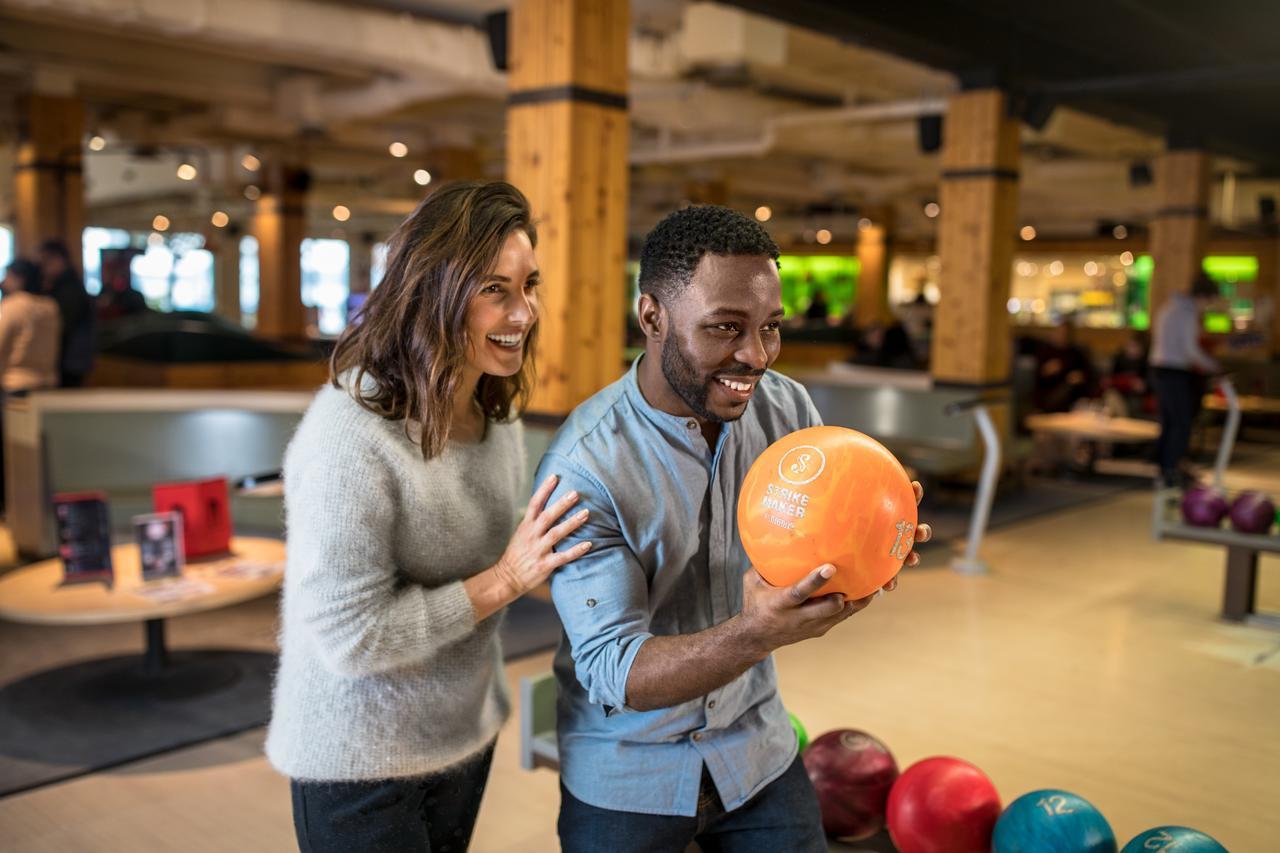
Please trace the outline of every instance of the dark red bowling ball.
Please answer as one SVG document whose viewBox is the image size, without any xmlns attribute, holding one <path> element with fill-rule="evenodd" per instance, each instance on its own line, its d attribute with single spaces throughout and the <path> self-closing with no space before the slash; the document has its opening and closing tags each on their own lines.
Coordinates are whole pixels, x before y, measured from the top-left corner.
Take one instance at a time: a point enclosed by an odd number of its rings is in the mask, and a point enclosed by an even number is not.
<svg viewBox="0 0 1280 853">
<path fill-rule="evenodd" d="M 1185 491 L 1181 505 L 1182 516 L 1188 525 L 1206 527 L 1218 527 L 1229 509 L 1225 495 L 1218 490 L 1205 486 L 1193 486 Z"/>
<path fill-rule="evenodd" d="M 803 754 L 803 762 L 818 795 L 824 829 L 828 835 L 839 838 L 860 839 L 874 835 L 884 827 L 887 798 L 898 773 L 896 761 L 885 745 L 873 736 L 859 730 L 841 729 L 825 733 L 810 744 Z"/>
<path fill-rule="evenodd" d="M 976 766 L 955 757 L 932 757 L 915 763 L 901 774 L 890 793 L 887 810 L 887 822 L 892 840 L 901 853 L 986 853 L 990 850 L 993 830 L 1001 811 L 999 795 L 992 781 Z"/>
<path fill-rule="evenodd" d="M 1231 505 L 1229 515 L 1233 529 L 1241 532 L 1256 534 L 1268 534 L 1275 520 L 1276 507 L 1269 497 L 1257 491 L 1246 491 L 1241 493 Z"/>
</svg>

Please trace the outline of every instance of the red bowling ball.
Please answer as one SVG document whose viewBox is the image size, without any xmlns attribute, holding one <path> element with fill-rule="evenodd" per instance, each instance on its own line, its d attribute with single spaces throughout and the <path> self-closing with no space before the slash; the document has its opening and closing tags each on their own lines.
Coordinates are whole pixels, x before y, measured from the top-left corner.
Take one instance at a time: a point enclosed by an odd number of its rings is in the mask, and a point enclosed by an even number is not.
<svg viewBox="0 0 1280 853">
<path fill-rule="evenodd" d="M 881 741 L 859 730 L 842 729 L 828 732 L 813 741 L 803 754 L 803 761 L 819 800 L 824 830 L 833 838 L 860 839 L 874 835 L 884 827 L 887 801 L 891 787 L 898 776 L 898 766 L 892 754 Z"/>
<path fill-rule="evenodd" d="M 983 772 L 970 763 L 952 757 L 934 757 L 917 762 L 903 772 L 891 790 L 888 801 L 887 818 L 890 834 L 900 853 L 989 853 L 995 824 L 1001 813 L 1001 803 L 995 786 Z"/>
</svg>

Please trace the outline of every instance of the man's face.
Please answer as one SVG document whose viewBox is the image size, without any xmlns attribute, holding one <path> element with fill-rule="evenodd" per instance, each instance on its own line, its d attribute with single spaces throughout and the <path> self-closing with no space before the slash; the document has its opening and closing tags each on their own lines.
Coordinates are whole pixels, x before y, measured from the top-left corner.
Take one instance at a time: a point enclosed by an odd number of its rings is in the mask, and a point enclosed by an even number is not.
<svg viewBox="0 0 1280 853">
<path fill-rule="evenodd" d="M 662 373 L 673 391 L 701 419 L 712 422 L 732 421 L 742 416 L 764 371 L 776 360 L 780 350 L 780 323 L 784 314 L 776 264 L 768 256 L 723 256 L 708 254 L 702 257 L 689 286 L 665 308 L 668 324 L 661 352 Z"/>
<path fill-rule="evenodd" d="M 50 253 L 42 253 L 40 260 L 42 273 L 46 280 L 51 280 L 62 274 L 67 268 L 67 264 L 59 255 Z"/>
</svg>

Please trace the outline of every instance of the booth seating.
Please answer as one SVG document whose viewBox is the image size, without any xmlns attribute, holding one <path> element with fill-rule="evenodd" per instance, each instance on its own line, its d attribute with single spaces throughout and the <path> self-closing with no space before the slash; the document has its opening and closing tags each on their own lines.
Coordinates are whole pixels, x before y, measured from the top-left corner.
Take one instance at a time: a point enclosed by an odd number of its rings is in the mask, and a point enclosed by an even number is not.
<svg viewBox="0 0 1280 853">
<path fill-rule="evenodd" d="M 113 529 L 128 529 L 132 516 L 152 511 L 151 487 L 156 483 L 224 476 L 231 484 L 243 477 L 280 470 L 286 445 L 313 395 L 309 392 L 259 391 L 97 390 L 43 391 L 5 401 L 7 520 L 19 552 L 32 557 L 53 555 L 55 547 L 52 495 L 62 492 L 102 491 L 108 500 Z M 237 530 L 278 534 L 282 527 L 282 499 L 233 495 L 230 510 Z"/>
<path fill-rule="evenodd" d="M 965 414 L 947 414 L 948 405 L 974 399 L 974 391 L 961 388 L 936 388 L 927 374 L 907 371 L 834 365 L 826 371 L 797 373 L 794 378 L 804 384 L 826 424 L 851 428 L 866 433 L 884 444 L 905 465 L 927 478 L 946 477 L 974 469 L 982 459 L 981 444 L 972 418 Z"/>
</svg>

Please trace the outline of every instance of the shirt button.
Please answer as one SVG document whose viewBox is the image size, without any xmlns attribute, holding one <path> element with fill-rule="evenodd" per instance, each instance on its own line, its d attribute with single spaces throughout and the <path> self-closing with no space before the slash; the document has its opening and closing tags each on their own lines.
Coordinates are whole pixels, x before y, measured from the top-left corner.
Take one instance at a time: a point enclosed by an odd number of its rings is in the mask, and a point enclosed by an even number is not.
<svg viewBox="0 0 1280 853">
<path fill-rule="evenodd" d="M 703 732 L 697 732 L 692 735 L 692 740 L 700 742 L 703 738 Z"/>
<path fill-rule="evenodd" d="M 694 420 L 689 420 L 686 424 L 689 430 L 694 430 L 698 428 L 698 423 Z"/>
<path fill-rule="evenodd" d="M 709 709 L 714 709 L 716 705 L 716 700 L 708 700 L 707 707 Z"/>
</svg>

